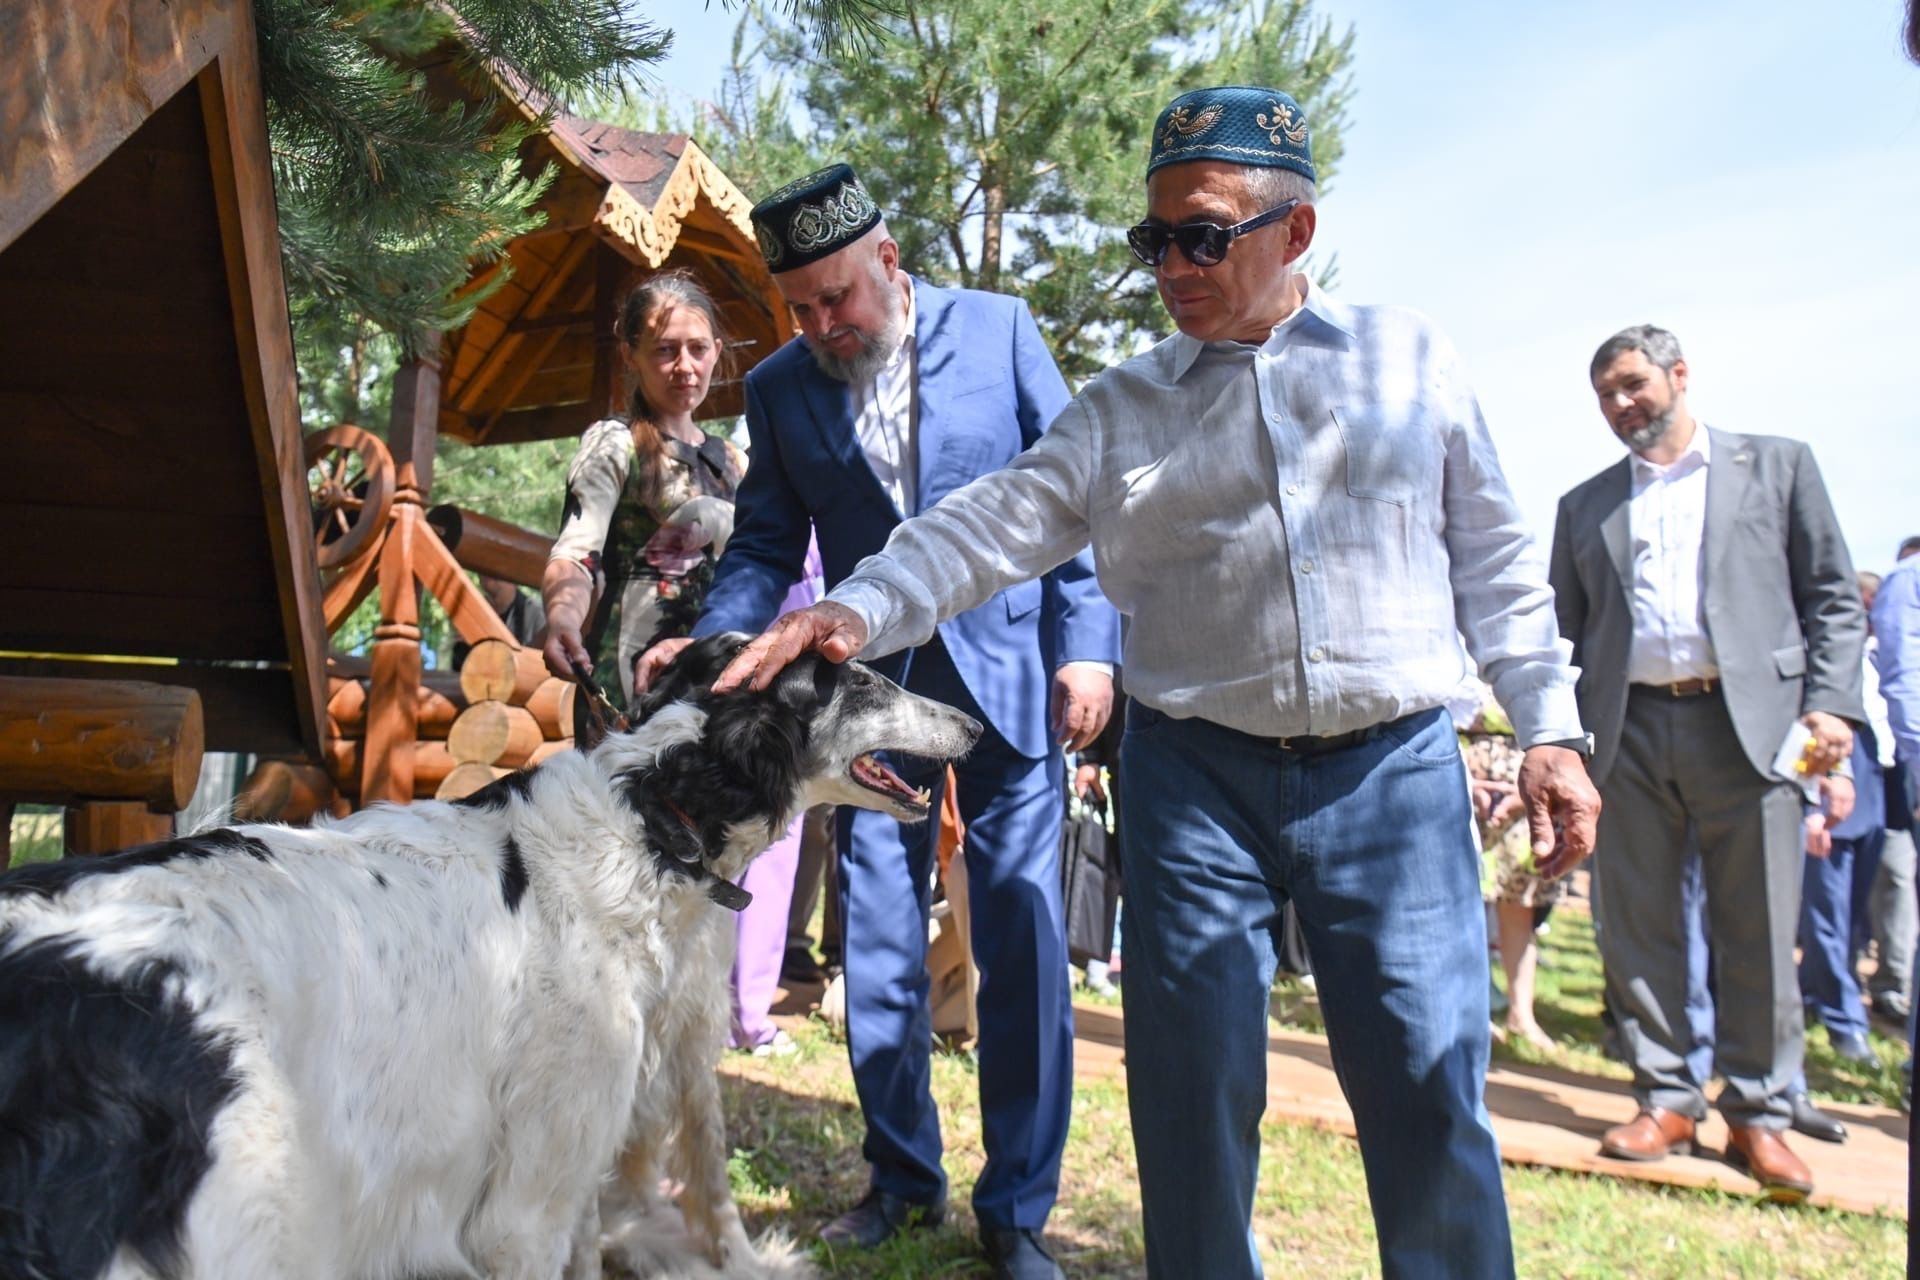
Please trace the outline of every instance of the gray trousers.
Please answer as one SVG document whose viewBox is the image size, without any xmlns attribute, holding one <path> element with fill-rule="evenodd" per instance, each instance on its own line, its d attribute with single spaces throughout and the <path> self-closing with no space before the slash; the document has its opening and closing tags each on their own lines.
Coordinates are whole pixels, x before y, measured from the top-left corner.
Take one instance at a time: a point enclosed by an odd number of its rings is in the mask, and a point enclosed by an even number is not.
<svg viewBox="0 0 1920 1280">
<path fill-rule="evenodd" d="M 1600 945 L 1609 996 L 1640 1103 L 1704 1119 L 1706 1101 L 1686 1062 L 1689 1049 L 1687 931 L 1682 890 L 1691 833 L 1698 838 L 1716 983 L 1716 1065 L 1727 1082 L 1717 1102 L 1730 1124 L 1783 1129 L 1791 1118 L 1787 1089 L 1802 1067 L 1804 1031 L 1794 954 L 1803 862 L 1801 797 L 1795 786 L 1758 775 L 1741 747 L 1719 693 L 1680 698 L 1636 687 L 1630 692 L 1618 757 L 1603 787 L 1595 872 L 1600 881 Z"/>
<path fill-rule="evenodd" d="M 1877 967 L 1868 984 L 1871 995 L 1895 994 L 1903 998 L 1910 997 L 1917 932 L 1920 933 L 1920 913 L 1915 899 L 1916 849 L 1911 831 L 1888 828 L 1880 862 L 1871 890 L 1869 912 L 1872 934 L 1878 949 Z"/>
</svg>

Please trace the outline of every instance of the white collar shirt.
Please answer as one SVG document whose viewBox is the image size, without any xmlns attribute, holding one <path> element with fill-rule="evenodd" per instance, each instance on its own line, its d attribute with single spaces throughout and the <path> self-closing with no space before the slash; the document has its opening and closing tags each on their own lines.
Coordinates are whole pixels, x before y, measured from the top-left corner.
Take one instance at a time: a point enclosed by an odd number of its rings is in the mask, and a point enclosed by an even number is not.
<svg viewBox="0 0 1920 1280">
<path fill-rule="evenodd" d="M 1630 683 L 1657 685 L 1718 675 L 1718 668 L 1704 613 L 1703 573 L 1708 470 L 1711 464 L 1711 440 L 1705 425 L 1696 421 L 1692 439 L 1683 453 L 1670 464 L 1654 464 L 1636 454 L 1630 456 L 1631 483 L 1629 515 L 1632 561 L 1633 632 L 1628 667 Z"/>
<path fill-rule="evenodd" d="M 914 390 L 917 351 L 915 289 L 909 277 L 906 306 L 905 333 L 900 346 L 873 377 L 849 386 L 856 437 L 874 474 L 903 516 L 914 514 L 917 495 L 917 419 Z"/>
<path fill-rule="evenodd" d="M 925 641 L 937 623 L 1058 564 L 1091 542 L 1102 592 L 1128 618 L 1124 667 L 1129 695 L 1173 717 L 1201 717 L 1256 736 L 1335 735 L 1444 705 L 1464 676 L 1460 635 L 1527 745 L 1580 736 L 1569 645 L 1559 635 L 1544 565 L 1500 469 L 1475 398 L 1446 339 L 1422 315 L 1396 307 L 1350 307 L 1309 286 L 1303 305 L 1260 344 L 1202 343 L 1178 334 L 1092 380 L 1030 450 L 896 529 L 887 545 L 830 594 L 868 622 L 873 656 Z"/>
</svg>

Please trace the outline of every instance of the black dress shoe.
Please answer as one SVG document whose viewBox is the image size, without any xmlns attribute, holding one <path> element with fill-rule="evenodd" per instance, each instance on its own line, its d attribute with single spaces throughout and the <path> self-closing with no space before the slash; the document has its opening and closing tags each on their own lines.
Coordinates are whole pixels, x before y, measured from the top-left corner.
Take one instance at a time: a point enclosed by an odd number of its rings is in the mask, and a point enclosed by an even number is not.
<svg viewBox="0 0 1920 1280">
<path fill-rule="evenodd" d="M 983 1229 L 982 1240 L 995 1280 L 1063 1280 L 1063 1272 L 1040 1243 L 1040 1234 L 1037 1230 L 1014 1229 L 1005 1230 Z"/>
<path fill-rule="evenodd" d="M 836 1247 L 873 1248 L 903 1231 L 937 1227 L 944 1219 L 947 1204 L 944 1195 L 932 1203 L 913 1202 L 873 1188 L 860 1203 L 822 1228 L 818 1236 L 823 1242 Z"/>
<path fill-rule="evenodd" d="M 1833 1143 L 1844 1143 L 1848 1137 L 1846 1127 L 1839 1119 L 1817 1108 L 1805 1093 L 1797 1093 L 1790 1096 L 1791 1114 L 1791 1127 L 1799 1134 L 1822 1141 Z"/>
</svg>

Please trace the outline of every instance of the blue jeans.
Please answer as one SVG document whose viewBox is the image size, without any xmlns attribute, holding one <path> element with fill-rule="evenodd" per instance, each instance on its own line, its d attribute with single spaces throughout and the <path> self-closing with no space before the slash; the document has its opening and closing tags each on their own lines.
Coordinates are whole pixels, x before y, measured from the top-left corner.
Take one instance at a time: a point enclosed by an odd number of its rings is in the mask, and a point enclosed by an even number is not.
<svg viewBox="0 0 1920 1280">
<path fill-rule="evenodd" d="M 1867 906 L 1885 835 L 1884 827 L 1853 838 L 1835 838 L 1828 858 L 1806 857 L 1798 941 L 1803 951 L 1798 973 L 1804 1003 L 1832 1035 L 1867 1036 L 1868 1027 L 1854 962 L 1868 938 Z"/>
<path fill-rule="evenodd" d="M 1497 1147 L 1482 1100 L 1489 1043 L 1486 937 L 1467 788 L 1454 730 L 1443 711 L 1424 712 L 1378 727 L 1366 742 L 1323 753 L 1294 752 L 1205 721 L 1172 719 L 1135 703 L 1123 747 L 1127 1071 L 1151 1277 L 1230 1280 L 1262 1274 L 1250 1225 L 1266 1090 L 1267 1018 L 1283 904 L 1294 902 L 1316 973 L 1335 1068 L 1355 1117 L 1386 1277 L 1486 1277 L 1514 1274 Z"/>
</svg>

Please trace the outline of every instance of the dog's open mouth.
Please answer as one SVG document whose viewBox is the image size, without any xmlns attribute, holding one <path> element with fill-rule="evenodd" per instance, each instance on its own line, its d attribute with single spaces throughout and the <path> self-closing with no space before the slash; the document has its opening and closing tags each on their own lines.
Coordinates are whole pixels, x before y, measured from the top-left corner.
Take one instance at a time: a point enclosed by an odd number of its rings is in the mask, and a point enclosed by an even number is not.
<svg viewBox="0 0 1920 1280">
<path fill-rule="evenodd" d="M 931 808 L 931 792 L 927 789 L 913 787 L 870 752 L 854 758 L 849 770 L 851 777 L 862 786 L 914 811 L 925 812 Z"/>
</svg>

